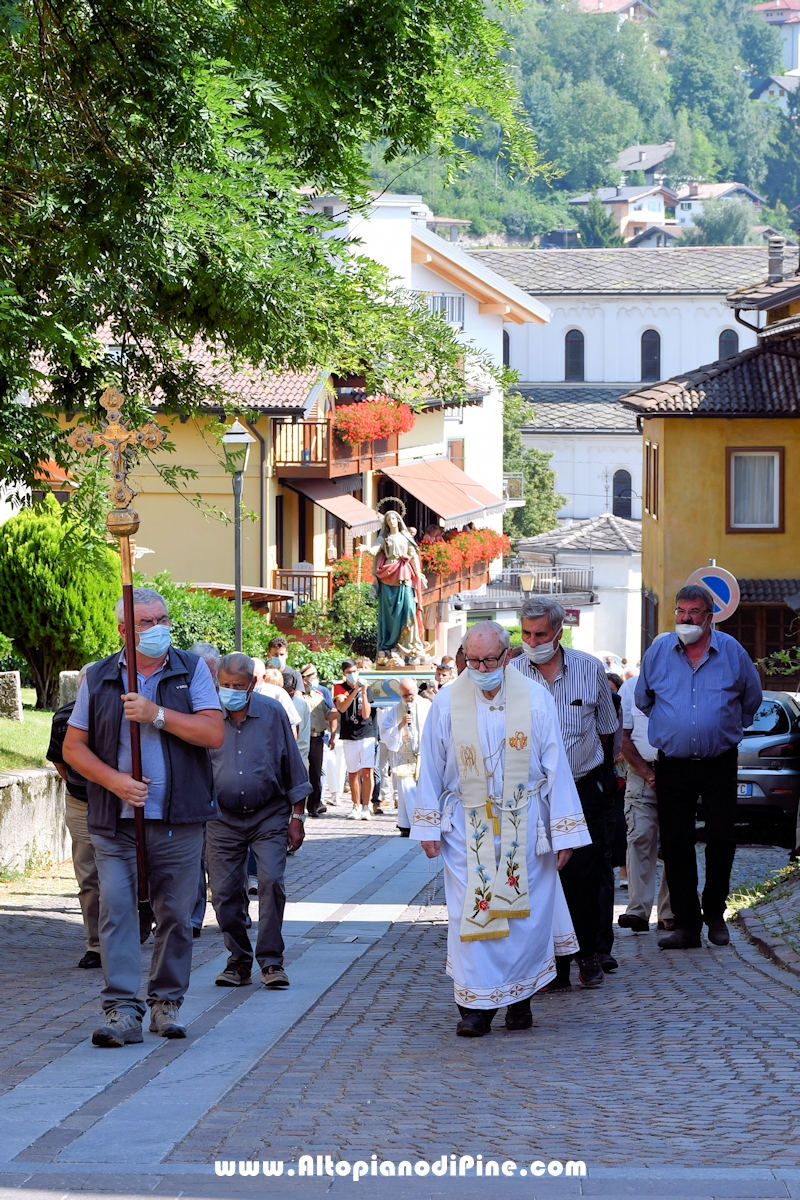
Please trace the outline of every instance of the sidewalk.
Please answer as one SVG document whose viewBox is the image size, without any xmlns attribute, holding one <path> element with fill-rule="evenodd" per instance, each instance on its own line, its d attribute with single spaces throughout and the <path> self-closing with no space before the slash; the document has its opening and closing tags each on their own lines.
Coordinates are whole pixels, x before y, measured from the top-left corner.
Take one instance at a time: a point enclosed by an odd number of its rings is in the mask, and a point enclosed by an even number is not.
<svg viewBox="0 0 800 1200">
<path fill-rule="evenodd" d="M 288 971 L 293 985 L 279 996 L 256 987 L 229 991 L 212 987 L 222 942 L 211 919 L 202 933 L 187 1008 L 192 1021 L 187 1042 L 164 1042 L 146 1034 L 144 1046 L 102 1052 L 84 1043 L 97 1020 L 98 973 L 75 970 L 82 944 L 76 903 L 54 884 L 46 897 L 7 892 L 0 896 L 0 946 L 7 987 L 0 1051 L 4 1094 L 0 1096 L 0 1188 L 46 1193 L 107 1193 L 209 1196 L 473 1197 L 607 1196 L 800 1197 L 796 1079 L 800 980 L 765 961 L 736 929 L 731 946 L 670 954 L 657 950 L 656 935 L 620 931 L 615 953 L 621 968 L 598 990 L 538 997 L 531 1033 L 507 1035 L 501 1027 L 480 1042 L 456 1039 L 452 985 L 444 973 L 446 931 L 440 877 L 414 844 L 397 836 L 390 817 L 357 824 L 335 817 L 308 824 L 308 843 L 289 865 Z M 338 1162 L 439 1160 L 450 1153 L 513 1162 L 528 1171 L 533 1161 L 585 1161 L 587 1178 L 438 1178 L 288 1178 L 302 1154 Z M 736 888 L 751 884 L 786 863 L 785 850 L 742 847 L 733 872 Z M 282 1180 L 242 1177 L 237 1164 L 284 1161 Z M 234 1178 L 216 1178 L 213 1162 L 236 1163 Z"/>
</svg>

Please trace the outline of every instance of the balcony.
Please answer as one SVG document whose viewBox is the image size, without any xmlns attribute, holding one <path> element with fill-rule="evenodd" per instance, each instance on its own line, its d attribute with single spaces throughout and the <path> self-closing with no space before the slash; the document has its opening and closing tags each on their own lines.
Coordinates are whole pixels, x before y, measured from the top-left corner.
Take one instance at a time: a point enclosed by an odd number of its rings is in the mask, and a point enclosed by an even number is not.
<svg viewBox="0 0 800 1200">
<path fill-rule="evenodd" d="M 417 295 L 426 303 L 430 312 L 435 315 L 441 315 L 448 324 L 459 330 L 463 330 L 464 326 L 465 306 L 465 294 L 461 292 L 436 292 L 418 291 Z"/>
<path fill-rule="evenodd" d="M 538 563 L 523 563 L 511 568 L 511 577 L 517 576 L 522 591 L 526 593 L 554 595 L 578 592 L 591 592 L 593 588 L 593 570 L 589 568 L 562 567 Z"/>
<path fill-rule="evenodd" d="M 594 603 L 592 569 L 560 567 L 544 562 L 527 562 L 518 559 L 504 568 L 498 576 L 486 582 L 486 586 L 470 597 L 469 607 L 471 611 L 518 610 L 528 595 L 548 595 L 570 605 Z"/>
<path fill-rule="evenodd" d="M 315 601 L 321 604 L 327 604 L 332 595 L 333 572 L 327 570 L 317 571 L 312 569 L 292 568 L 275 570 L 273 574 L 273 587 L 277 590 L 292 592 L 292 598 L 286 597 L 272 603 L 271 608 L 272 619 L 279 617 L 290 617 L 309 601 Z"/>
<path fill-rule="evenodd" d="M 279 478 L 330 479 L 398 465 L 398 435 L 352 446 L 341 440 L 333 427 L 332 420 L 315 421 L 309 420 L 294 421 L 273 419 L 273 458 L 275 475 Z"/>
</svg>

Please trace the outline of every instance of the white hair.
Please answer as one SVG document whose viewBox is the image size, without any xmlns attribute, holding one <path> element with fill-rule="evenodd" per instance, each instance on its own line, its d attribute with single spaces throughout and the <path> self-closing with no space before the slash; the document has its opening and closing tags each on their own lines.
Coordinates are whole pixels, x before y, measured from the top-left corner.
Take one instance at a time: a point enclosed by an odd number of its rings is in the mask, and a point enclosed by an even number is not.
<svg viewBox="0 0 800 1200">
<path fill-rule="evenodd" d="M 254 660 L 247 655 L 241 652 L 232 652 L 221 658 L 218 669 L 219 673 L 224 672 L 235 675 L 244 674 L 252 678 L 254 674 Z"/>
<path fill-rule="evenodd" d="M 166 612 L 168 612 L 168 607 L 166 601 L 162 595 L 154 589 L 143 587 L 135 587 L 132 589 L 134 606 L 139 605 L 148 605 L 160 602 L 163 606 Z M 124 598 L 120 598 L 116 604 L 115 609 L 116 618 L 118 623 L 124 623 Z"/>
</svg>

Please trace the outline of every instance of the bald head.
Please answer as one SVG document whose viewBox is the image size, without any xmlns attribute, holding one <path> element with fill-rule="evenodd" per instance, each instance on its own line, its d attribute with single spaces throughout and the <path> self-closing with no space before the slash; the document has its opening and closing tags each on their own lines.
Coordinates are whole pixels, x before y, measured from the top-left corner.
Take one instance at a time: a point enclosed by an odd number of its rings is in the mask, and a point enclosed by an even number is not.
<svg viewBox="0 0 800 1200">
<path fill-rule="evenodd" d="M 469 629 L 463 641 L 463 647 L 465 655 L 468 659 L 483 659 L 491 657 L 500 658 L 508 648 L 510 644 L 510 636 L 508 630 L 497 622 L 491 621 L 480 621 Z"/>
<path fill-rule="evenodd" d="M 416 679 L 411 678 L 401 680 L 399 687 L 399 692 L 402 700 L 408 703 L 412 703 L 416 698 L 418 694 L 418 684 Z"/>
</svg>

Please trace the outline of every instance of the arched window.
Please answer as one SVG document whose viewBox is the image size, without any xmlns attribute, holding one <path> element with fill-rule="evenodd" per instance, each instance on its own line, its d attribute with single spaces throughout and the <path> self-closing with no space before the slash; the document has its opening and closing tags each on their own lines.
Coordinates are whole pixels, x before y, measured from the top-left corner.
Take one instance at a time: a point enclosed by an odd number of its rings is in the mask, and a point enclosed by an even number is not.
<svg viewBox="0 0 800 1200">
<path fill-rule="evenodd" d="M 506 369 L 510 367 L 510 340 L 509 333 L 505 330 L 502 331 L 502 357 L 503 365 Z"/>
<path fill-rule="evenodd" d="M 643 332 L 641 339 L 641 381 L 658 381 L 661 377 L 661 340 L 658 332 L 651 329 Z"/>
<path fill-rule="evenodd" d="M 627 519 L 631 519 L 632 487 L 631 473 L 624 469 L 619 469 L 613 475 L 613 515 Z"/>
<path fill-rule="evenodd" d="M 729 329 L 725 329 L 720 333 L 719 340 L 719 349 L 718 358 L 721 360 L 736 355 L 739 351 L 739 339 L 738 334 L 735 330 Z"/>
<path fill-rule="evenodd" d="M 581 331 L 573 329 L 567 332 L 565 339 L 565 381 L 580 382 L 584 381 L 584 336 Z"/>
</svg>

